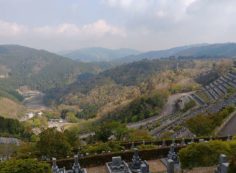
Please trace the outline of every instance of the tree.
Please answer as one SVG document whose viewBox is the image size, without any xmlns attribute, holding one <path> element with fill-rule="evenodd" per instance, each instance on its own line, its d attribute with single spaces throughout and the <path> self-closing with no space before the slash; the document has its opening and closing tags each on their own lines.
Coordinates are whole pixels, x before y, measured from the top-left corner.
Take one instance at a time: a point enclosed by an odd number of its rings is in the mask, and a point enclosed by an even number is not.
<svg viewBox="0 0 236 173">
<path fill-rule="evenodd" d="M 3 173 L 51 173 L 51 169 L 49 164 L 37 161 L 37 160 L 30 159 L 22 160 L 24 159 L 20 159 L 18 160 L 11 160 L 0 163 L 0 172 Z"/>
<path fill-rule="evenodd" d="M 133 141 L 146 140 L 153 140 L 153 138 L 146 130 L 136 129 L 135 130 L 131 130 L 129 133 L 129 139 Z"/>
<path fill-rule="evenodd" d="M 65 129 L 64 134 L 67 140 L 74 149 L 78 148 L 78 144 L 79 146 L 80 144 L 79 136 L 76 129 L 69 129 L 71 130 L 66 130 Z"/>
<path fill-rule="evenodd" d="M 71 146 L 67 141 L 65 137 L 62 133 L 58 131 L 54 128 L 49 128 L 41 133 L 39 136 L 40 139 L 39 140 L 36 145 L 38 149 L 41 154 L 50 157 L 64 157 L 70 154 L 71 148 Z"/>
<path fill-rule="evenodd" d="M 77 123 L 78 121 L 78 120 L 74 112 L 67 112 L 66 115 L 66 120 L 69 122 L 73 123 Z"/>
<path fill-rule="evenodd" d="M 115 136 L 117 140 L 121 140 L 128 134 L 128 130 L 125 125 L 118 122 L 112 121 L 111 122 L 107 122 L 101 125 L 97 128 L 95 134 L 96 132 L 96 137 L 97 139 L 102 141 L 104 142 L 108 141 L 109 137 L 113 135 Z"/>
<path fill-rule="evenodd" d="M 182 168 L 187 168 L 200 167 L 216 165 L 218 163 L 218 159 L 221 153 L 222 154 L 227 154 L 227 155 L 232 152 L 230 152 L 230 147 L 227 142 L 217 141 L 211 141 L 207 143 L 195 143 L 188 146 L 187 147 L 180 150 L 179 155 L 181 163 Z"/>
</svg>

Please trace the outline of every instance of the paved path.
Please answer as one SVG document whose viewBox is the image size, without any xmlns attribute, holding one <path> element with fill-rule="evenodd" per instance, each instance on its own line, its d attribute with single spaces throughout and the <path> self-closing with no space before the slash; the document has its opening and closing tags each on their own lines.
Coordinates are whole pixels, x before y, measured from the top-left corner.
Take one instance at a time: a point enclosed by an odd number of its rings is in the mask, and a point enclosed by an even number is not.
<svg viewBox="0 0 236 173">
<path fill-rule="evenodd" d="M 130 128 L 140 128 L 138 127 L 143 126 L 149 123 L 157 121 L 162 118 L 168 115 L 170 115 L 174 112 L 175 108 L 175 104 L 176 102 L 180 97 L 189 95 L 193 92 L 190 92 L 186 93 L 180 93 L 169 96 L 168 100 L 161 113 L 159 114 L 161 115 L 154 116 L 143 120 L 135 123 L 129 123 L 127 126 Z"/>
<path fill-rule="evenodd" d="M 176 125 L 178 125 L 182 123 L 188 119 L 195 116 L 199 114 L 208 112 L 213 113 L 217 112 L 224 107 L 229 105 L 232 104 L 236 104 L 236 93 L 228 98 L 220 101 L 214 104 L 208 106 L 200 107 L 196 109 L 191 111 L 192 112 L 187 112 L 181 115 L 182 116 L 177 116 L 177 117 L 170 120 L 167 119 L 166 122 L 162 122 L 162 125 L 159 127 L 151 131 L 153 132 L 150 133 L 157 135 Z M 234 126 L 233 124 L 232 126 Z M 236 123 L 236 120 L 235 121 Z"/>
<path fill-rule="evenodd" d="M 236 135 L 236 113 L 232 118 L 222 129 L 219 133 L 220 136 L 235 135 Z"/>
</svg>

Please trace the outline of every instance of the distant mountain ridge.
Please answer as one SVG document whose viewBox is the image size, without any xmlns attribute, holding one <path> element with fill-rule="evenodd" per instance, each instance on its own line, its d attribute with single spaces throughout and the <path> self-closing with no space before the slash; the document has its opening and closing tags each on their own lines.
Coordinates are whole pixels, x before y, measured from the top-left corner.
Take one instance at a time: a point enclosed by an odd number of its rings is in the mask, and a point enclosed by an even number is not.
<svg viewBox="0 0 236 173">
<path fill-rule="evenodd" d="M 119 58 L 131 55 L 136 55 L 140 53 L 139 51 L 132 49 L 123 48 L 117 49 L 111 49 L 99 47 L 93 47 L 89 48 L 86 48 L 75 50 L 58 53 L 66 57 L 83 62 L 100 62 L 104 61 L 107 62 L 112 61 Z"/>
<path fill-rule="evenodd" d="M 176 57 L 203 57 L 216 58 L 223 57 L 232 58 L 236 57 L 236 43 L 219 43 L 215 44 L 201 44 L 185 46 L 176 47 L 164 50 L 150 51 L 146 52 L 136 55 L 132 55 L 120 58 L 115 60 L 116 63 L 128 63 L 145 59 L 155 59 L 171 57 L 171 56 Z"/>
</svg>

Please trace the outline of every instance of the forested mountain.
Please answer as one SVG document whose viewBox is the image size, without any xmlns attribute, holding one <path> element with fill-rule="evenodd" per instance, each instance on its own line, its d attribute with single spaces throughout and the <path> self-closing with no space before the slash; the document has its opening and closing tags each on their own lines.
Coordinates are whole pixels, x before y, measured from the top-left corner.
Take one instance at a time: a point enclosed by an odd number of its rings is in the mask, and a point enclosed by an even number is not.
<svg viewBox="0 0 236 173">
<path fill-rule="evenodd" d="M 195 65 L 192 60 L 182 60 L 171 58 L 173 59 L 167 59 L 145 60 L 123 65 L 107 70 L 96 75 L 84 74 L 79 76 L 77 81 L 65 88 L 59 89 L 53 89 L 47 92 L 47 102 L 56 105 L 66 105 L 71 106 L 75 105 L 79 108 L 76 113 L 79 118 L 87 118 L 97 116 L 104 116 L 116 109 L 116 110 L 125 111 L 126 109 L 130 109 L 129 104 L 134 106 L 130 106 L 136 110 L 141 109 L 142 113 L 146 113 L 148 108 L 151 113 L 145 116 L 150 116 L 158 113 L 166 100 L 165 97 L 159 95 L 161 98 L 157 104 L 152 102 L 152 95 L 162 89 L 167 90 L 169 86 L 173 87 L 179 83 L 177 82 L 182 82 L 185 86 L 186 89 L 189 85 L 194 83 L 185 84 L 182 80 L 184 78 L 180 78 L 182 74 L 178 72 L 178 69 L 192 69 Z M 130 111 L 130 116 L 126 121 L 136 121 L 140 118 L 132 119 L 133 112 Z M 136 106 L 139 102 L 144 104 L 140 108 Z M 125 122 L 124 117 L 120 118 Z M 119 109 L 125 105 L 124 109 Z M 124 116 L 121 112 L 120 116 Z M 108 115 L 113 115 L 113 113 Z"/>
<path fill-rule="evenodd" d="M 72 59 L 77 60 L 84 62 L 100 62 L 104 61 L 106 62 L 115 60 L 119 58 L 131 55 L 136 55 L 141 52 L 136 50 L 123 48 L 119 49 L 110 49 L 98 47 L 92 47 L 90 48 L 85 48 L 77 50 L 69 51 L 65 52 L 61 52 L 60 54 L 66 57 L 68 57 Z"/>
<path fill-rule="evenodd" d="M 34 89 L 44 90 L 55 87 L 61 87 L 71 82 L 75 79 L 78 74 L 85 72 L 90 72 L 92 73 L 100 70 L 98 65 L 93 65 L 85 63 L 80 62 L 76 62 L 67 58 L 42 50 L 38 50 L 26 47 L 15 45 L 0 45 L 0 81 L 1 87 L 7 86 L 7 88 L 16 88 L 23 85 L 27 85 Z"/>
<path fill-rule="evenodd" d="M 163 58 L 167 58 L 171 56 L 178 57 L 185 57 L 206 58 L 221 58 L 223 57 L 232 58 L 236 57 L 236 43 L 222 43 L 220 44 L 201 44 L 178 47 L 177 47 L 165 50 L 151 51 L 143 53 L 137 55 L 133 55 L 121 58 L 114 61 L 116 63 L 127 63 L 144 59 L 152 59 Z"/>
</svg>

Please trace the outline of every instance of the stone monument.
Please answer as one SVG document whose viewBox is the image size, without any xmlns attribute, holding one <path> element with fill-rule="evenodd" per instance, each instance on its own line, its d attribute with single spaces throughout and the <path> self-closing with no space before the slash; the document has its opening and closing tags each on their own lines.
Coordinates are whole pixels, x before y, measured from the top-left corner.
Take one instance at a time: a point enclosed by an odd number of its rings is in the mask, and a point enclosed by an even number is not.
<svg viewBox="0 0 236 173">
<path fill-rule="evenodd" d="M 132 160 L 132 161 L 129 165 L 130 170 L 134 173 L 149 173 L 149 166 L 146 161 L 142 161 L 140 157 L 139 158 L 138 150 L 136 147 L 134 150 L 134 154 Z"/>
<path fill-rule="evenodd" d="M 130 169 L 129 168 L 128 164 L 124 161 L 122 160 L 120 156 L 116 156 L 118 157 L 112 157 L 112 161 L 111 162 L 107 162 L 106 165 L 106 166 L 108 173 L 132 173 Z"/>
</svg>

